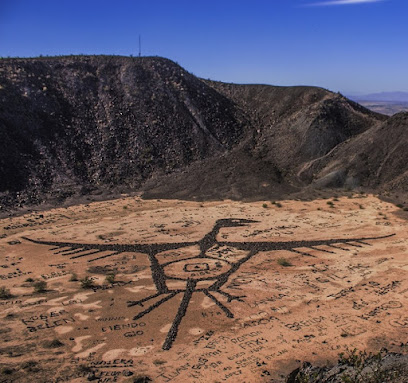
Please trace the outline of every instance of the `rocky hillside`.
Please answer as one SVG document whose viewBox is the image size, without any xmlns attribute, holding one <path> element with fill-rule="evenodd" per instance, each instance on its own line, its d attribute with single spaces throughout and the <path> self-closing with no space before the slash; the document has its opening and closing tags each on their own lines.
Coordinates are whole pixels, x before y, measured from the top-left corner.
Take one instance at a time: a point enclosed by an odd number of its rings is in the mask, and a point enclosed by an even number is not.
<svg viewBox="0 0 408 383">
<path fill-rule="evenodd" d="M 168 173 L 188 165 L 197 160 L 211 157 L 228 150 L 241 140 L 248 126 L 245 116 L 231 101 L 171 61 L 160 58 L 95 57 L 74 57 L 0 60 L 0 191 L 5 199 L 19 195 L 18 203 L 37 202 L 49 196 L 64 197 L 73 193 L 88 193 L 92 190 L 104 190 L 119 187 L 124 190 L 137 189 L 157 171 Z"/>
<path fill-rule="evenodd" d="M 299 175 L 307 183 L 311 183 L 325 187 L 335 187 L 346 186 L 351 188 L 361 186 L 383 190 L 397 190 L 408 191 L 408 113 L 399 113 L 390 118 L 382 124 L 374 126 L 363 133 L 338 146 L 329 154 L 307 164 Z"/>
<path fill-rule="evenodd" d="M 349 138 L 363 132 L 380 121 L 385 121 L 385 117 L 373 113 L 338 94 L 334 94 L 323 89 L 311 87 L 279 87 L 259 85 L 240 85 L 213 83 L 214 87 L 241 106 L 252 118 L 253 123 L 257 129 L 257 141 L 255 145 L 255 151 L 270 161 L 275 162 L 284 173 L 295 172 L 299 165 L 326 154 L 337 145 Z"/>
<path fill-rule="evenodd" d="M 320 88 L 310 87 L 280 87 L 261 85 L 237 85 L 206 81 L 211 86 L 219 92 L 235 102 L 248 118 L 251 128 L 251 138 L 216 160 L 196 163 L 181 174 L 177 173 L 163 178 L 150 180 L 145 186 L 147 197 L 165 198 L 168 194 L 182 198 L 229 198 L 236 199 L 249 198 L 274 199 L 302 189 L 311 183 L 318 182 L 313 177 L 307 180 L 299 175 L 306 166 L 329 153 L 340 144 L 367 131 L 372 127 L 377 127 L 387 120 L 386 116 L 376 114 L 341 96 Z"/>
<path fill-rule="evenodd" d="M 160 57 L 70 56 L 62 57 L 0 60 L 0 206 L 10 206 L 36 204 L 45 201 L 61 201 L 70 196 L 74 198 L 91 194 L 108 194 L 144 190 L 146 197 L 175 198 L 265 198 L 298 190 L 308 185 L 325 186 L 365 186 L 406 188 L 407 155 L 403 148 L 407 138 L 407 116 L 400 115 L 390 118 L 371 112 L 338 94 L 316 87 L 279 87 L 259 85 L 237 85 L 201 80 L 171 61 Z"/>
<path fill-rule="evenodd" d="M 408 355 L 393 352 L 389 352 L 385 349 L 375 354 L 365 352 L 354 349 L 340 355 L 337 365 L 320 367 L 305 362 L 288 376 L 284 383 L 342 383 L 346 382 L 355 383 L 406 383 L 408 380 Z M 402 342 L 401 346 L 405 346 Z"/>
</svg>

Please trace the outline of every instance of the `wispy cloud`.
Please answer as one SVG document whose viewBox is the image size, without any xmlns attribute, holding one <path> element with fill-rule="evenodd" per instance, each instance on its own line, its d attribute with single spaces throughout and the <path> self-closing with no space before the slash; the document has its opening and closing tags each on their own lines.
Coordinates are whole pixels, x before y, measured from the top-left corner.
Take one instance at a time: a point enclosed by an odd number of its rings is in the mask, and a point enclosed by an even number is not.
<svg viewBox="0 0 408 383">
<path fill-rule="evenodd" d="M 332 0 L 330 1 L 322 1 L 314 3 L 309 4 L 306 6 L 327 6 L 346 5 L 353 5 L 367 3 L 372 3 L 383 2 L 387 0 Z"/>
</svg>

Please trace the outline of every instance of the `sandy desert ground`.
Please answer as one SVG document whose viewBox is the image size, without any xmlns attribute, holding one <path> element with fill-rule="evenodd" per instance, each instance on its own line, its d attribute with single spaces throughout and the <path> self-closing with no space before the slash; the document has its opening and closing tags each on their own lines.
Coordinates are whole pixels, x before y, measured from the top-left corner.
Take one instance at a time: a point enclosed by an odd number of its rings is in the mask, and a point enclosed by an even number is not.
<svg viewBox="0 0 408 383">
<path fill-rule="evenodd" d="M 147 201 L 134 197 L 33 213 L 0 220 L 0 286 L 4 287 L 0 304 L 0 382 L 9 382 L 134 382 L 139 377 L 148 377 L 154 382 L 279 382 L 302 361 L 324 364 L 335 361 L 339 353 L 349 348 L 378 352 L 383 346 L 392 351 L 406 352 L 408 348 L 408 213 L 371 195 L 354 195 L 331 200 L 264 202 L 221 202 Z M 38 281 L 47 282 L 43 292 Z"/>
</svg>

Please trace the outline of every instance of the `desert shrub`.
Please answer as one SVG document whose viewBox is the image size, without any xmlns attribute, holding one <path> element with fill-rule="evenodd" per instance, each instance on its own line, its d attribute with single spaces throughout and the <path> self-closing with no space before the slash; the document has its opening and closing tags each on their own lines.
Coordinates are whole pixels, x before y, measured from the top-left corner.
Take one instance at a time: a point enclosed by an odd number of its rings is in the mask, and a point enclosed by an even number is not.
<svg viewBox="0 0 408 383">
<path fill-rule="evenodd" d="M 146 376 L 138 376 L 133 379 L 133 383 L 147 383 L 152 382 L 152 379 L 150 377 Z"/>
<path fill-rule="evenodd" d="M 342 383 L 379 383 L 392 382 L 400 376 L 400 371 L 393 369 L 387 369 L 383 367 L 383 362 L 385 354 L 381 351 L 375 354 L 364 351 L 360 351 L 356 349 L 351 350 L 347 349 L 346 353 L 341 353 L 339 356 L 339 362 L 347 366 L 352 367 L 351 371 L 344 372 L 341 376 Z"/>
<path fill-rule="evenodd" d="M 289 261 L 284 258 L 279 258 L 278 257 L 277 262 L 280 266 L 287 267 L 292 266 L 292 265 Z"/>
<path fill-rule="evenodd" d="M 86 365 L 80 364 L 77 368 L 79 372 L 87 373 L 91 373 L 92 372 L 92 368 Z"/>
<path fill-rule="evenodd" d="M 0 369 L 0 374 L 5 375 L 10 375 L 14 373 L 16 371 L 12 368 L 8 367 L 4 367 Z"/>
<path fill-rule="evenodd" d="M 0 289 L 0 299 L 8 299 L 12 297 L 12 296 L 9 289 L 8 290 L 5 286 L 1 286 Z"/>
<path fill-rule="evenodd" d="M 301 371 L 296 375 L 295 382 L 298 383 L 315 383 L 317 382 L 318 374 L 316 373 L 308 374 L 310 373 L 305 373 L 302 371 Z"/>
<path fill-rule="evenodd" d="M 153 364 L 157 366 L 159 366 L 167 363 L 165 360 L 157 359 L 153 361 Z"/>
<path fill-rule="evenodd" d="M 47 283 L 44 281 L 40 280 L 33 283 L 34 291 L 37 293 L 42 293 L 46 291 L 47 287 Z"/>
<path fill-rule="evenodd" d="M 292 383 L 316 383 L 329 382 L 356 383 L 399 383 L 408 382 L 405 378 L 408 371 L 404 362 L 399 361 L 400 354 L 389 353 L 385 349 L 377 353 L 369 353 L 355 349 L 347 349 L 346 352 L 339 354 L 339 359 L 337 365 L 324 367 L 313 367 L 309 362 L 304 362 L 301 367 L 295 370 L 288 376 L 286 381 Z"/>
<path fill-rule="evenodd" d="M 39 363 L 33 360 L 29 360 L 27 361 L 22 363 L 20 367 L 28 372 L 36 372 L 40 371 L 40 370 L 37 365 Z"/>
<path fill-rule="evenodd" d="M 69 280 L 69 281 L 73 282 L 71 281 L 78 281 L 78 278 L 76 273 L 71 273 L 71 276 Z"/>
<path fill-rule="evenodd" d="M 52 339 L 54 340 L 47 340 L 43 342 L 43 347 L 46 348 L 58 348 L 63 346 L 65 344 L 61 342 L 61 341 L 57 339 Z"/>
<path fill-rule="evenodd" d="M 81 286 L 81 287 L 85 289 L 89 289 L 93 287 L 94 287 L 94 283 L 92 279 L 88 276 L 87 276 L 80 280 Z"/>
<path fill-rule="evenodd" d="M 115 280 L 116 275 L 113 273 L 111 273 L 105 276 L 107 277 L 105 278 L 108 283 L 112 284 L 116 281 Z"/>
</svg>

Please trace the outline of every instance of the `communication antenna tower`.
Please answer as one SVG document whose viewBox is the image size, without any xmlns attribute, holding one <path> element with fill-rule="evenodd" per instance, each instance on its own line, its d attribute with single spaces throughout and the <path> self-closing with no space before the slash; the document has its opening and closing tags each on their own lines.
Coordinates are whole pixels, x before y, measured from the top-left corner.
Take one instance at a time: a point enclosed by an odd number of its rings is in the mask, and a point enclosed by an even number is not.
<svg viewBox="0 0 408 383">
<path fill-rule="evenodd" d="M 139 57 L 141 57 L 141 35 L 139 35 Z"/>
</svg>

